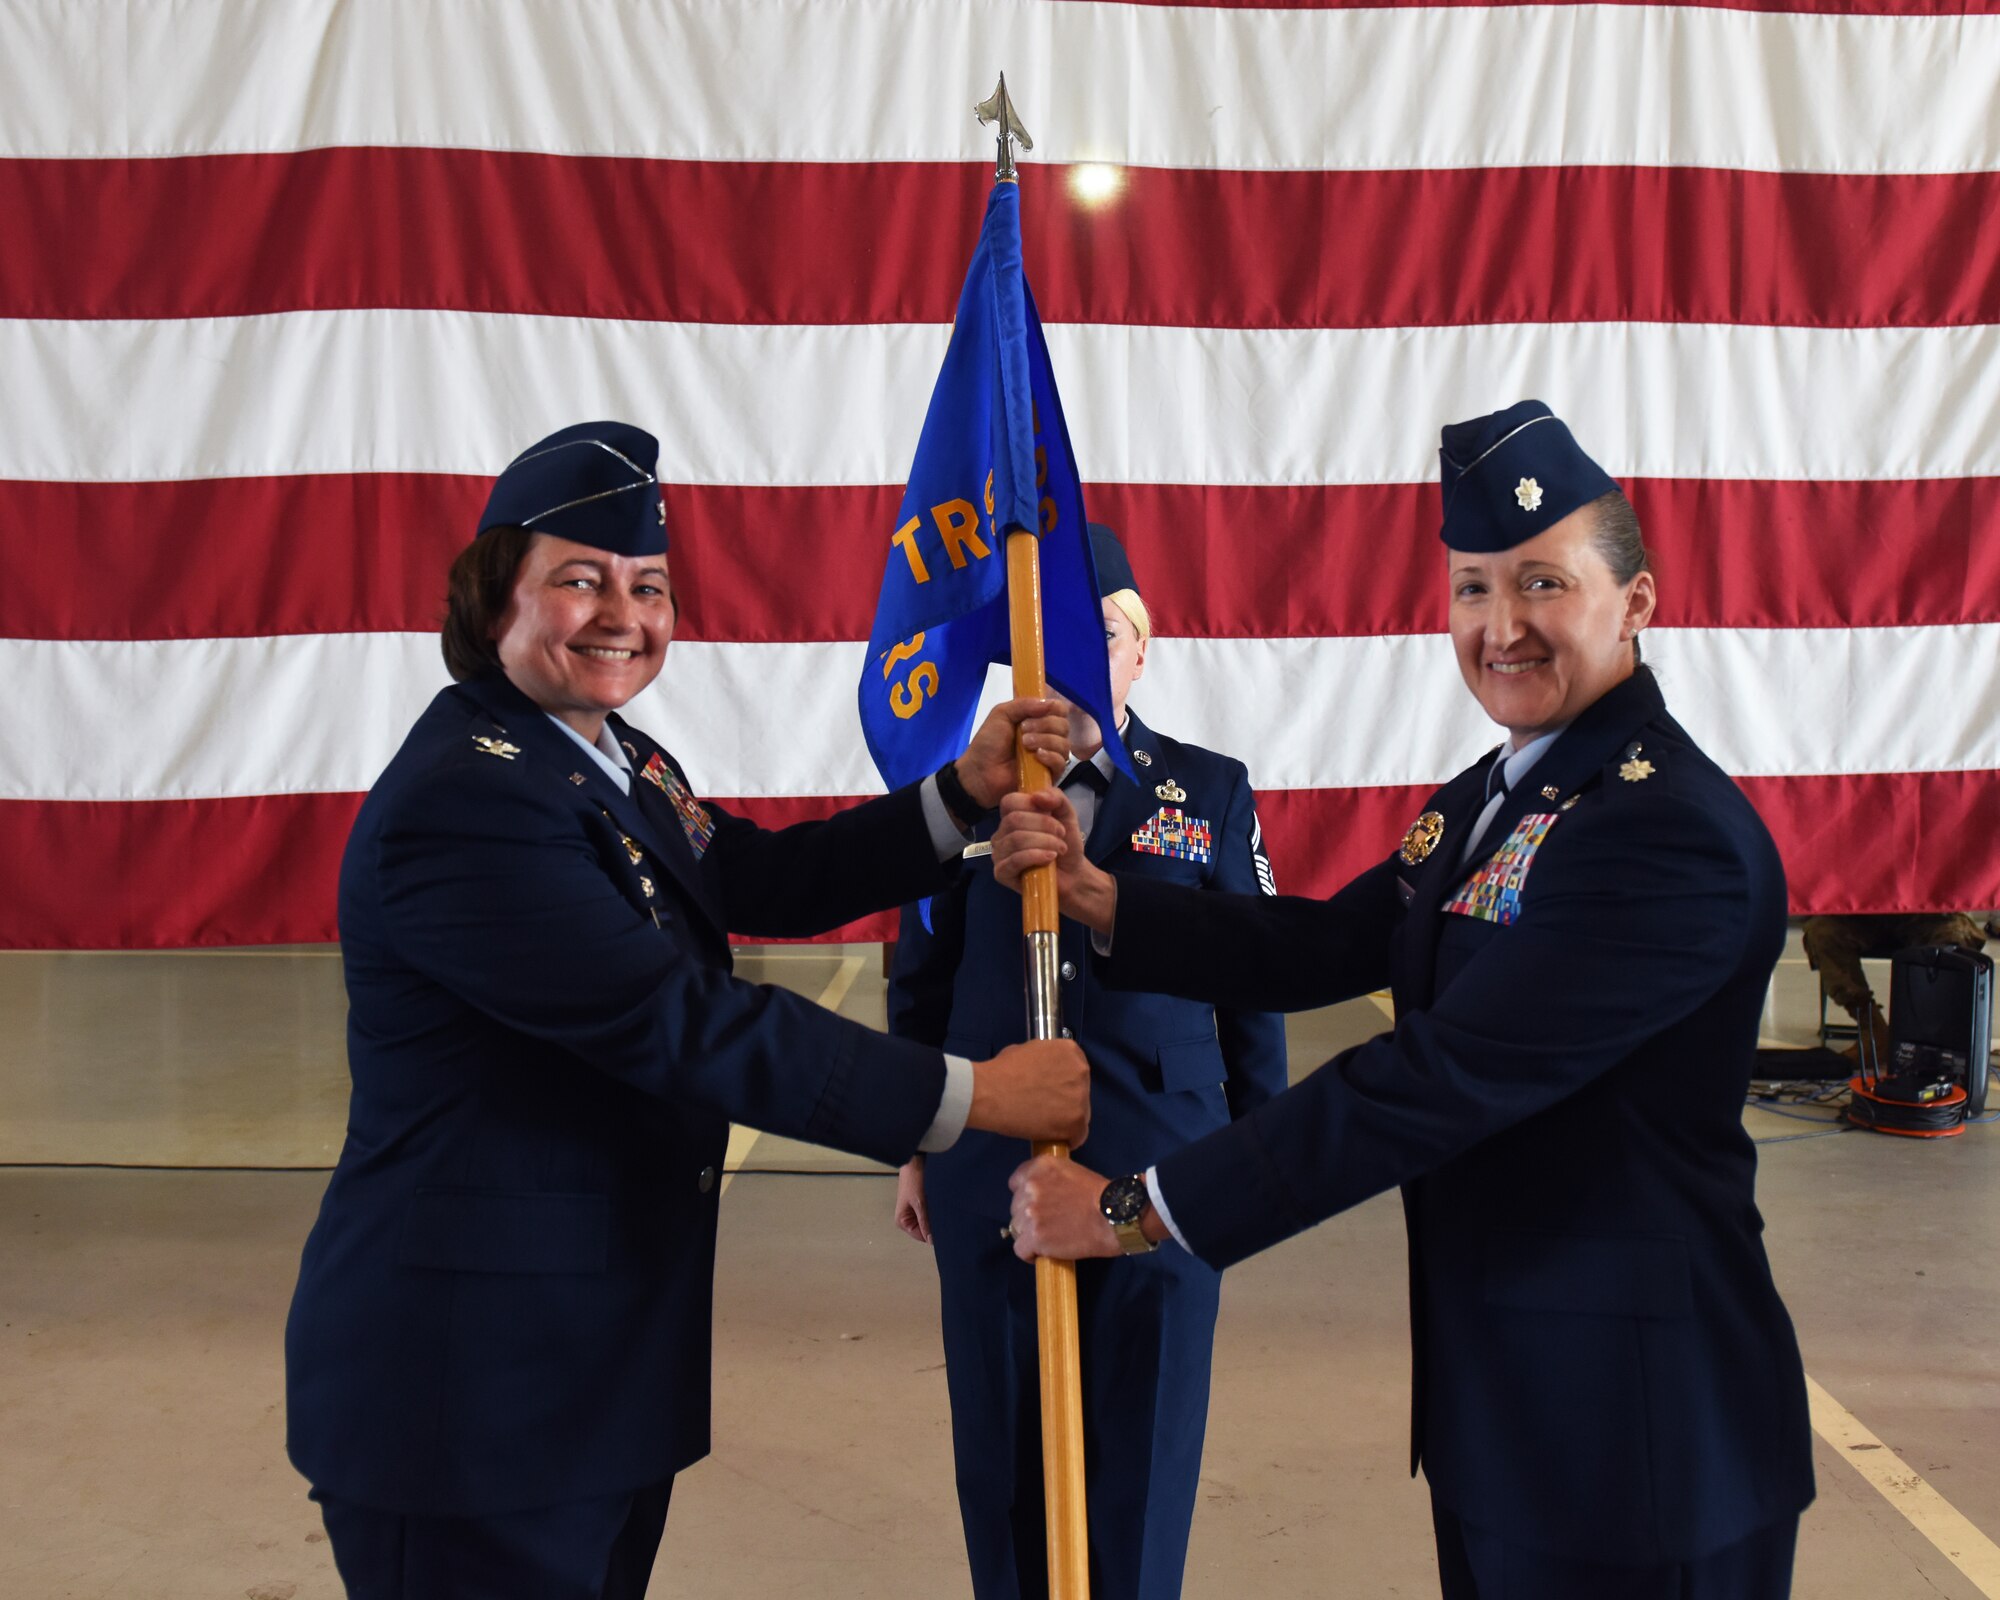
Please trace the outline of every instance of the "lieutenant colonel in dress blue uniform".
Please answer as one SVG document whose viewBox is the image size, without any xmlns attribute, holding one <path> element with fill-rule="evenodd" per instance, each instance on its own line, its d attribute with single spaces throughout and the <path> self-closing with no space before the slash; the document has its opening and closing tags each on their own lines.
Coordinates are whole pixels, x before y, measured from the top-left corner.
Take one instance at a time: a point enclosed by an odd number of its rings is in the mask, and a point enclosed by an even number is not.
<svg viewBox="0 0 2000 1600">
<path fill-rule="evenodd" d="M 338 880 L 353 1086 L 346 1140 L 305 1252 L 286 1337 L 289 1454 L 315 1488 L 341 1575 L 356 1600 L 637 1600 L 648 1584 L 674 1475 L 708 1451 L 711 1288 L 721 1165 L 731 1119 L 894 1163 L 950 1145 L 963 1127 L 1079 1139 L 1087 1127 L 1087 1069 L 1075 1045 L 1052 1040 L 976 1064 L 842 1020 L 795 994 L 733 978 L 727 932 L 799 937 L 942 888 L 964 844 L 933 779 L 814 823 L 769 833 L 701 799 L 673 756 L 615 712 L 657 675 L 675 622 L 655 439 L 635 427 L 604 421 L 564 429 L 528 449 L 496 481 L 476 539 L 453 567 L 443 646 L 456 685 L 438 693 L 359 809 Z M 1014 733 L 1059 771 L 1068 739 L 1056 702 L 1015 701 L 991 716 L 946 776 L 949 792 L 988 802 L 1012 782 Z"/>
<path fill-rule="evenodd" d="M 1794 1332 L 1768 1267 L 1754 1197 L 1755 1151 L 1740 1122 L 1766 989 L 1785 935 L 1786 888 L 1774 843 L 1743 794 L 1673 720 L 1637 648 L 1656 595 L 1629 503 L 1544 405 L 1532 401 L 1444 430 L 1441 454 L 1451 633 L 1463 678 L 1508 741 L 1433 794 L 1389 858 L 1326 901 L 1211 896 L 1094 866 L 1052 801 L 1013 797 L 994 852 L 1003 882 L 1059 853 L 1063 909 L 1108 942 L 1105 982 L 1241 1007 L 1313 1008 L 1390 986 L 1396 1028 L 1333 1059 L 1288 1093 L 1146 1170 L 1112 1178 L 1037 1160 L 1016 1175 L 1014 1220 L 1023 1255 L 1112 1254 L 1115 1223 L 1179 1243 L 1220 1269 L 1400 1183 L 1409 1231 L 1415 1387 L 1412 1457 L 1429 1479 L 1446 1600 L 1774 1600 L 1788 1592 L 1797 1520 L 1813 1493 L 1806 1397 Z"/>
<path fill-rule="evenodd" d="M 898 1223 L 936 1251 L 960 1506 L 977 1600 L 1014 1600 L 1047 1595 L 1035 1280 L 1000 1232 L 1009 1211 L 1008 1178 L 1025 1154 L 1018 1141 L 970 1132 L 949 1150 L 906 1164 L 899 1183 Z M 1094 1600 L 1173 1600 L 1181 1586 L 1207 1416 L 1220 1273 L 1185 1250 L 1158 1251 L 1140 1239 L 1130 1260 L 1085 1263 L 1078 1273 L 1091 1578 Z M 1139 782 L 1112 766 L 1096 723 L 1078 708 L 1069 713 L 1073 762 L 1059 782 L 1080 818 L 1089 860 L 1122 873 L 1199 892 L 1275 893 L 1247 772 L 1242 762 L 1157 732 L 1126 707 L 1128 690 L 1143 672 L 1152 627 L 1124 550 L 1109 527 L 1089 527 L 1107 637 L 1112 708 Z M 1081 925 L 1065 920 L 1060 933 L 1061 1014 L 1092 1064 L 1092 1132 L 1082 1157 L 1110 1171 L 1136 1171 L 1282 1093 L 1287 1081 L 1283 1018 L 1268 1012 L 1106 987 L 1097 980 Z M 915 907 L 905 908 L 889 1004 L 892 1033 L 981 1057 L 1027 1036 L 1021 981 L 1021 900 L 994 882 L 989 862 L 975 858 L 958 882 L 931 902 L 929 932 Z"/>
</svg>

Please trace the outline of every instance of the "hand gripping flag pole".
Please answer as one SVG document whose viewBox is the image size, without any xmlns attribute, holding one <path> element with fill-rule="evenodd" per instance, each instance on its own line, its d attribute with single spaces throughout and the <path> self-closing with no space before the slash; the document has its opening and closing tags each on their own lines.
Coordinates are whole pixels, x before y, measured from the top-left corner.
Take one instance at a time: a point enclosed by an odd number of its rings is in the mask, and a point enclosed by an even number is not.
<svg viewBox="0 0 2000 1600">
<path fill-rule="evenodd" d="M 1039 1258 L 1035 1261 L 1047 1554 L 1051 1600 L 1089 1600 L 1088 1549 L 1076 1275 L 1075 1262 Z M 1021 884 L 1029 1036 L 1052 1040 L 1060 1033 L 1059 916 L 1055 865 L 1030 869 Z M 1005 549 L 1013 693 L 1017 698 L 1046 696 L 1039 532 L 1016 526 L 1008 532 Z M 1003 73 L 994 95 L 974 109 L 981 122 L 996 124 L 998 182 L 1018 184 L 1012 145 L 1033 149 L 1032 140 L 1014 112 Z M 1019 787 L 1029 793 L 1049 786 L 1055 779 L 1016 738 Z M 1068 1145 L 1037 1142 L 1034 1153 L 1068 1160 Z"/>
</svg>

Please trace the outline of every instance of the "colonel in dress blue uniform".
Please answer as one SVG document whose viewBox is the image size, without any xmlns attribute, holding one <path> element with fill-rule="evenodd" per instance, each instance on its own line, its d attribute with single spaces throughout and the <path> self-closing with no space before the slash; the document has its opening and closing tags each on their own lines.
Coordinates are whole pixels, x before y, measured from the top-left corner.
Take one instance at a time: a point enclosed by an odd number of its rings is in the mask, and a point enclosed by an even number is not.
<svg viewBox="0 0 2000 1600">
<path fill-rule="evenodd" d="M 454 565 L 444 647 L 457 684 L 436 696 L 362 805 L 342 863 L 339 896 L 353 1086 L 346 1140 L 305 1251 L 286 1336 L 289 1453 L 320 1501 L 340 1573 L 355 1597 L 639 1597 L 647 1584 L 674 1474 L 708 1450 L 710 1305 L 720 1169 L 731 1119 L 893 1162 L 950 1143 L 961 1127 L 1087 1121 L 1087 1072 L 1075 1046 L 1056 1042 L 977 1065 L 846 1022 L 794 994 L 732 978 L 727 931 L 800 936 L 940 887 L 963 845 L 932 779 L 820 822 L 769 833 L 700 800 L 675 759 L 613 711 L 657 674 L 674 620 L 655 439 L 622 423 L 588 423 L 543 439 L 500 474 L 473 544 Z M 953 792 L 989 797 L 1010 780 L 1014 726 L 1056 767 L 1068 743 L 1055 704 L 1019 701 L 988 720 L 946 780 Z"/>
<path fill-rule="evenodd" d="M 899 1182 L 898 1223 L 936 1250 L 959 1496 L 974 1589 L 980 1600 L 1047 1595 L 1035 1278 L 1000 1232 L 1009 1210 L 1008 1178 L 1025 1153 L 1017 1141 L 970 1132 L 948 1151 L 907 1164 Z M 1184 1250 L 1083 1264 L 1078 1279 L 1092 1593 L 1096 1600 L 1170 1600 L 1180 1592 L 1206 1422 L 1220 1273 Z M 1129 687 L 1143 672 L 1151 625 L 1124 551 L 1110 528 L 1090 526 L 1109 650 L 1112 706 L 1139 782 L 1113 767 L 1094 720 L 1071 710 L 1072 765 L 1060 782 L 1086 821 L 1088 858 L 1123 873 L 1196 891 L 1276 892 L 1244 764 L 1156 732 L 1125 706 Z M 1092 1135 L 1080 1156 L 1110 1171 L 1135 1171 L 1271 1099 L 1287 1085 L 1283 1018 L 1266 1012 L 1104 987 L 1091 968 L 1086 929 L 1065 920 L 1060 934 L 1061 1015 L 1092 1063 Z M 905 910 L 890 993 L 891 1032 L 976 1057 L 1025 1038 L 1020 899 L 994 883 L 989 861 L 975 858 L 958 882 L 931 902 L 929 932 L 914 907 Z"/>
<path fill-rule="evenodd" d="M 1528 402 L 1444 431 L 1441 455 L 1453 642 L 1466 683 L 1510 739 L 1429 797 L 1397 850 L 1328 901 L 1207 896 L 1090 866 L 1060 830 L 1060 809 L 1009 799 L 995 864 L 1006 878 L 1063 848 L 1063 908 L 1109 939 L 1106 981 L 1241 1006 L 1308 1008 L 1391 986 L 1395 1030 L 1340 1055 L 1280 1098 L 1142 1172 L 1109 1182 L 1037 1161 L 1017 1174 L 1014 1218 L 1023 1253 L 1108 1253 L 1115 1223 L 1180 1242 L 1223 1268 L 1395 1184 L 1403 1187 L 1409 1233 L 1415 1387 L 1412 1455 L 1429 1480 L 1447 1600 L 1769 1600 L 1787 1594 L 1798 1515 L 1813 1496 L 1806 1395 L 1793 1329 L 1770 1276 L 1753 1195 L 1756 1155 L 1740 1121 L 1766 988 L 1785 935 L 1785 886 L 1776 848 L 1745 796 L 1670 717 L 1636 647 L 1655 597 L 1630 505 L 1546 406 Z"/>
</svg>

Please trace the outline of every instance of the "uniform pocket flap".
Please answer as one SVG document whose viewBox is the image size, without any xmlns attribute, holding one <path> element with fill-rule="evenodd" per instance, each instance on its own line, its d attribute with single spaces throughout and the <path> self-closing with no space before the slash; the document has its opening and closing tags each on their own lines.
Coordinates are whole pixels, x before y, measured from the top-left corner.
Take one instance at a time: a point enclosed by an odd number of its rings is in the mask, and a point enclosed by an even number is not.
<svg viewBox="0 0 2000 1600">
<path fill-rule="evenodd" d="M 507 1274 L 603 1273 L 608 1261 L 609 1211 L 605 1195 L 434 1188 L 418 1190 L 406 1217 L 398 1257 L 401 1264 L 430 1269 Z"/>
<path fill-rule="evenodd" d="M 1202 1089 L 1220 1084 L 1227 1075 L 1217 1037 L 1210 1035 L 1205 1038 L 1161 1044 L 1157 1050 L 1162 1090 L 1168 1092 Z"/>
<path fill-rule="evenodd" d="M 1691 1280 L 1686 1244 L 1675 1238 L 1598 1236 L 1522 1232 L 1495 1234 L 1486 1242 L 1485 1302 L 1505 1308 L 1664 1319 L 1687 1316 L 1691 1309 Z"/>
</svg>

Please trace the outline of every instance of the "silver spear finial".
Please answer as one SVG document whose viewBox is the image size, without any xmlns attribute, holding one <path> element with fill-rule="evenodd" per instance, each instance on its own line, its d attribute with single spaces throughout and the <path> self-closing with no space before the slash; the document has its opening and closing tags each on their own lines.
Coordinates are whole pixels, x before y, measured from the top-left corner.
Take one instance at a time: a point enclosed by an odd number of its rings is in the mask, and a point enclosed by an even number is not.
<svg viewBox="0 0 2000 1600">
<path fill-rule="evenodd" d="M 995 92 L 990 98 L 975 105 L 975 114 L 982 124 L 995 124 L 998 148 L 996 178 L 1001 181 L 1017 181 L 1013 147 L 1016 140 L 1025 151 L 1035 148 L 1032 138 L 1014 110 L 1003 72 Z"/>
</svg>

